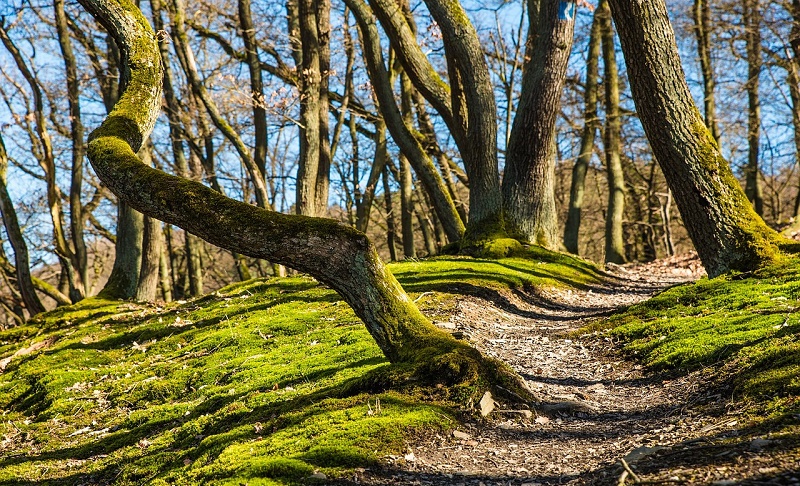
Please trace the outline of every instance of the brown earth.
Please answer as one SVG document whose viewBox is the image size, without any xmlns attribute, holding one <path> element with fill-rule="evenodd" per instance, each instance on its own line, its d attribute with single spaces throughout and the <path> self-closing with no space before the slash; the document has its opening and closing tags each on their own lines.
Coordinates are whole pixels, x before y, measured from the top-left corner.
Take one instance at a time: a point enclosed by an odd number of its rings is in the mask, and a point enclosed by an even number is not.
<svg viewBox="0 0 800 486">
<path fill-rule="evenodd" d="M 698 278 L 702 271 L 696 258 L 686 257 L 631 267 L 614 266 L 612 283 L 582 291 L 554 289 L 532 296 L 520 292 L 503 296 L 465 297 L 459 301 L 455 313 L 442 326 L 461 333 L 486 354 L 500 358 L 515 368 L 538 394 L 555 403 L 583 403 L 584 411 L 567 410 L 547 416 L 507 410 L 500 403 L 487 419 L 470 418 L 452 434 L 420 434 L 403 456 L 386 455 L 383 468 L 359 471 L 349 482 L 360 484 L 453 485 L 621 485 L 625 484 L 800 485 L 799 439 L 766 435 L 762 426 L 754 427 L 743 407 L 731 398 L 731 391 L 714 368 L 683 375 L 650 373 L 621 353 L 618 344 L 602 334 L 575 338 L 567 334 L 591 321 L 645 299 L 667 287 Z"/>
</svg>

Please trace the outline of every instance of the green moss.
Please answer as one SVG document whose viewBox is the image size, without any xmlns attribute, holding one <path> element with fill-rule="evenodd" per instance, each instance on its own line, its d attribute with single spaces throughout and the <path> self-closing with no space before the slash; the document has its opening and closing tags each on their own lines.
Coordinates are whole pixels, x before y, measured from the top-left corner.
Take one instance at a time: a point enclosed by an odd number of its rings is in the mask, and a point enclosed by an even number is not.
<svg viewBox="0 0 800 486">
<path fill-rule="evenodd" d="M 58 338 L 47 350 L 13 361 L 0 377 L 0 404 L 5 414 L 0 433 L 12 438 L 0 459 L 0 485 L 24 481 L 79 483 L 147 484 L 298 484 L 316 470 L 337 478 L 353 468 L 373 466 L 385 455 L 403 452 L 406 438 L 417 431 L 452 428 L 454 411 L 475 400 L 494 383 L 513 390 L 517 384 L 504 364 L 481 357 L 472 349 L 453 339 L 414 347 L 419 352 L 437 355 L 423 366 L 409 364 L 389 365 L 360 321 L 333 291 L 304 276 L 243 282 L 187 303 L 158 306 L 91 298 L 40 316 L 29 326 L 0 331 L 0 356 L 7 356 L 34 340 Z M 540 286 L 577 286 L 601 280 L 602 274 L 589 262 L 531 247 L 510 259 L 480 260 L 460 257 L 398 263 L 391 267 L 422 309 L 434 318 L 453 304 L 456 294 L 479 291 L 490 297 L 515 289 Z"/>
<path fill-rule="evenodd" d="M 722 156 L 718 146 L 705 125 L 702 117 L 697 111 L 692 131 L 699 142 L 698 151 L 698 159 L 702 168 L 712 176 L 711 180 L 719 179 L 715 194 L 716 198 L 713 202 L 728 223 L 724 230 L 730 232 L 724 237 L 731 247 L 725 249 L 727 254 L 719 255 L 722 265 L 718 267 L 707 268 L 710 275 L 715 276 L 730 270 L 743 271 L 753 271 L 765 265 L 779 263 L 782 258 L 780 247 L 789 241 L 767 226 L 757 214 L 741 189 L 728 163 Z"/>
</svg>

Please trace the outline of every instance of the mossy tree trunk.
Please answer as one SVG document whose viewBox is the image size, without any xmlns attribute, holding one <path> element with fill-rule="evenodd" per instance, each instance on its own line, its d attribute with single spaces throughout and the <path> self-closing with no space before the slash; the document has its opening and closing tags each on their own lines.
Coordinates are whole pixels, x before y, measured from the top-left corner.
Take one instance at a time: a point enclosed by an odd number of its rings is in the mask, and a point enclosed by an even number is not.
<svg viewBox="0 0 800 486">
<path fill-rule="evenodd" d="M 7 180 L 8 158 L 3 139 L 0 134 L 0 211 L 9 241 L 14 252 L 15 274 L 20 295 L 30 317 L 46 310 L 35 292 L 35 287 L 31 276 L 28 249 L 21 230 L 13 203 L 7 189 Z"/>
<path fill-rule="evenodd" d="M 160 109 L 162 66 L 155 35 L 138 9 L 128 0 L 79 0 L 111 33 L 121 48 L 123 72 L 129 81 L 113 111 L 89 137 L 88 156 L 100 179 L 121 199 L 150 216 L 180 227 L 216 245 L 253 257 L 278 262 L 308 273 L 337 291 L 363 321 L 380 348 L 390 361 L 421 364 L 425 373 L 438 381 L 486 380 L 508 394 L 520 392 L 532 398 L 520 378 L 499 362 L 488 358 L 434 326 L 420 312 L 379 257 L 375 248 L 363 233 L 333 220 L 277 213 L 230 199 L 198 182 L 166 174 L 142 164 L 135 152 L 152 131 Z"/>
<path fill-rule="evenodd" d="M 526 53 L 528 61 L 524 64 L 520 98 L 506 153 L 506 165 L 503 183 L 503 204 L 509 235 L 552 249 L 561 249 L 561 237 L 558 231 L 554 191 L 554 161 L 552 146 L 554 142 L 556 117 L 560 104 L 560 99 L 573 38 L 575 3 L 571 1 L 551 0 L 528 0 L 529 29 Z"/>
<path fill-rule="evenodd" d="M 602 25 L 602 46 L 604 66 L 605 107 L 606 117 L 603 138 L 604 142 L 608 188 L 608 200 L 605 230 L 605 262 L 621 264 L 626 262 L 623 224 L 625 197 L 625 180 L 621 160 L 621 130 L 619 77 L 615 51 L 614 32 L 607 2 L 603 1 L 598 9 Z"/>
<path fill-rule="evenodd" d="M 750 271 L 777 258 L 781 237 L 768 227 L 755 212 L 743 192 L 693 101 L 683 72 L 666 6 L 663 0 L 609 0 L 624 54 L 632 92 L 638 113 L 655 156 L 672 191 L 688 232 L 708 274 L 715 276 L 731 270 Z"/>
<path fill-rule="evenodd" d="M 567 251 L 576 255 L 580 252 L 578 246 L 586 176 L 590 162 L 594 152 L 594 144 L 599 122 L 597 114 L 599 60 L 601 47 L 600 19 L 596 10 L 590 32 L 586 65 L 586 77 L 584 85 L 584 125 L 581 140 L 580 152 L 572 171 L 570 195 L 567 218 L 564 231 L 564 245 Z"/>
</svg>

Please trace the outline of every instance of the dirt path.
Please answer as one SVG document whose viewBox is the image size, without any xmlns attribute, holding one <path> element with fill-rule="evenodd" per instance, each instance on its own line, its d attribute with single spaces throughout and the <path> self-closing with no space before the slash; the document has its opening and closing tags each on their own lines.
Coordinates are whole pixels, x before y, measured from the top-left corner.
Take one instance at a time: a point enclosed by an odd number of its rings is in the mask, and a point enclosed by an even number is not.
<svg viewBox="0 0 800 486">
<path fill-rule="evenodd" d="M 624 359 L 608 338 L 573 339 L 565 334 L 585 325 L 587 321 L 640 301 L 665 288 L 697 277 L 697 265 L 685 262 L 676 271 L 662 264 L 630 269 L 617 269 L 618 280 L 614 284 L 583 291 L 554 291 L 532 298 L 518 293 L 495 303 L 470 296 L 461 301 L 447 326 L 461 332 L 480 349 L 511 364 L 540 395 L 554 401 L 581 401 L 591 409 L 584 411 L 569 410 L 546 417 L 499 410 L 491 413 L 491 420 L 470 422 L 450 436 L 432 435 L 419 438 L 403 457 L 386 456 L 387 468 L 357 475 L 353 482 L 373 484 L 478 485 L 622 484 L 619 479 L 626 473 L 628 484 L 634 484 L 634 476 L 624 472 L 621 459 L 630 465 L 636 478 L 667 484 L 800 484 L 800 476 L 780 476 L 776 482 L 758 482 L 757 477 L 770 475 L 774 457 L 759 453 L 769 442 L 748 441 L 719 451 L 713 446 L 738 432 L 737 423 L 718 387 L 709 387 L 702 371 L 681 377 L 644 375 L 640 366 Z M 683 460 L 684 455 L 702 452 L 718 459 Z"/>
</svg>

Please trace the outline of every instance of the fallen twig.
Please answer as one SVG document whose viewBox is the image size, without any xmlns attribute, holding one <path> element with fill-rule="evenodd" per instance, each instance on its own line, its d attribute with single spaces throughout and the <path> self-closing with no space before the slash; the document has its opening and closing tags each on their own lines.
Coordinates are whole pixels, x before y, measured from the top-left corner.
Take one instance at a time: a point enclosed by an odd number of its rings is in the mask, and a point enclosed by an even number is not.
<svg viewBox="0 0 800 486">
<path fill-rule="evenodd" d="M 50 337 L 48 338 L 33 344 L 26 348 L 19 349 L 12 355 L 1 360 L 0 361 L 0 372 L 4 372 L 7 367 L 13 358 L 24 356 L 48 347 L 55 343 L 56 339 L 55 337 Z"/>
<path fill-rule="evenodd" d="M 641 479 L 635 474 L 627 462 L 624 458 L 621 458 L 620 461 L 622 465 L 626 472 L 630 475 L 634 482 L 634 483 L 639 484 L 641 483 Z"/>
</svg>

